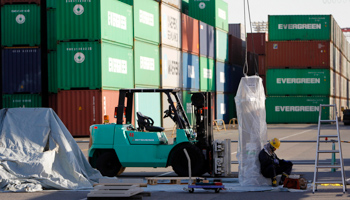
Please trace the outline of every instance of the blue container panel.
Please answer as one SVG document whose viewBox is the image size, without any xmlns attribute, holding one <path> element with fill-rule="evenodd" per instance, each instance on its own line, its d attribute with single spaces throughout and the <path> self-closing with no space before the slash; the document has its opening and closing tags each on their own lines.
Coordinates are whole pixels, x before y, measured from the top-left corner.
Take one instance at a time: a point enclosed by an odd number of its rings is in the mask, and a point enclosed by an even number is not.
<svg viewBox="0 0 350 200">
<path fill-rule="evenodd" d="M 216 88 L 217 92 L 221 92 L 232 93 L 234 92 L 234 79 L 236 75 L 233 73 L 236 73 L 233 67 L 230 65 L 226 63 L 218 62 L 216 62 Z"/>
<path fill-rule="evenodd" d="M 211 58 L 215 59 L 215 31 L 214 27 L 206 24 L 207 23 L 201 22 L 200 23 L 199 29 L 200 51 L 200 55 Z"/>
<path fill-rule="evenodd" d="M 225 123 L 228 123 L 230 119 L 229 110 L 230 103 L 229 102 L 229 96 L 226 94 L 217 93 L 216 96 L 216 119 L 220 119 L 225 121 Z"/>
<path fill-rule="evenodd" d="M 238 89 L 241 78 L 244 77 L 243 71 L 243 67 L 236 65 L 232 65 L 232 91 L 235 95 Z"/>
<path fill-rule="evenodd" d="M 38 48 L 20 48 L 16 49 L 2 49 L 2 78 L 3 92 L 4 94 L 25 93 L 41 93 L 42 86 L 41 79 L 41 50 Z"/>
<path fill-rule="evenodd" d="M 182 87 L 187 90 L 199 90 L 199 81 L 200 77 L 199 70 L 199 57 L 195 55 L 186 53 L 183 53 L 183 71 L 183 85 Z"/>
</svg>

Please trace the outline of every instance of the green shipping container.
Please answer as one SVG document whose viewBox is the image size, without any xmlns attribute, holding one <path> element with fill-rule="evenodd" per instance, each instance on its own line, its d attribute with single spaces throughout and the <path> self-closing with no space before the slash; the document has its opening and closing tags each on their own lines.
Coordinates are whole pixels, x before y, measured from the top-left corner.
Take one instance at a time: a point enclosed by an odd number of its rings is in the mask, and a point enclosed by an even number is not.
<svg viewBox="0 0 350 200">
<path fill-rule="evenodd" d="M 299 95 L 308 95 L 329 96 L 335 94 L 332 91 L 333 81 L 334 79 L 330 76 L 332 72 L 328 69 L 268 69 L 267 71 L 266 86 L 268 95 L 280 96 L 283 95 Z"/>
<path fill-rule="evenodd" d="M 57 25 L 56 20 L 57 22 L 56 15 L 56 9 L 48 9 L 47 12 L 47 40 L 48 50 L 57 50 Z"/>
<path fill-rule="evenodd" d="M 135 41 L 134 51 L 134 55 L 135 61 L 134 59 L 135 81 L 135 87 L 144 86 L 156 88 L 160 88 L 160 61 L 159 63 L 160 58 L 159 47 L 156 45 L 138 41 Z"/>
<path fill-rule="evenodd" d="M 229 60 L 228 55 L 228 33 L 226 32 L 224 32 L 218 29 L 216 29 L 216 60 L 226 63 L 228 63 Z"/>
<path fill-rule="evenodd" d="M 331 104 L 331 97 L 305 97 L 299 96 L 297 97 L 267 97 L 266 102 L 266 122 L 269 123 L 318 123 L 319 111 L 319 104 Z M 330 118 L 329 108 L 325 108 L 322 111 L 322 119 L 326 120 Z"/>
<path fill-rule="evenodd" d="M 57 51 L 50 51 L 48 54 L 48 89 L 50 93 L 56 93 L 58 92 L 57 77 Z"/>
<path fill-rule="evenodd" d="M 1 37 L 1 42 L 2 46 L 20 46 L 18 45 L 25 46 L 39 46 L 41 42 L 40 10 L 40 6 L 35 4 L 16 4 L 12 5 L 5 5 L 1 7 L 1 30 L 2 28 Z"/>
<path fill-rule="evenodd" d="M 134 22 L 134 38 L 137 40 L 147 42 L 158 45 L 160 43 L 159 18 L 159 3 L 153 0 L 119 0 L 133 6 Z"/>
<path fill-rule="evenodd" d="M 187 16 L 189 13 L 189 0 L 182 0 L 182 13 L 186 14 Z"/>
<path fill-rule="evenodd" d="M 40 94 L 3 94 L 2 97 L 3 104 L 3 108 L 10 108 L 29 107 L 42 107 L 42 98 Z"/>
<path fill-rule="evenodd" d="M 228 24 L 228 4 L 223 0 L 189 0 L 189 16 L 199 20 L 210 25 L 223 30 L 227 32 L 229 31 Z"/>
<path fill-rule="evenodd" d="M 104 41 L 102 43 L 95 41 L 97 42 L 63 42 L 58 44 L 57 57 L 57 72 L 58 88 L 66 90 L 77 89 L 96 89 L 117 90 L 123 88 L 133 88 L 134 83 L 133 56 L 133 52 L 131 48 L 128 48 Z"/>
<path fill-rule="evenodd" d="M 183 107 L 187 117 L 191 125 L 193 125 L 195 122 L 195 117 L 192 108 L 192 103 L 191 99 L 192 95 L 191 92 L 199 92 L 197 91 L 189 91 L 184 90 L 181 94 L 182 96 L 180 97 L 182 100 Z"/>
<path fill-rule="evenodd" d="M 200 56 L 200 91 L 205 92 L 214 92 L 216 89 L 215 85 L 216 85 L 215 61 L 212 59 Z"/>
<path fill-rule="evenodd" d="M 58 0 L 47 0 L 46 3 L 46 7 L 49 8 L 56 8 L 57 6 L 56 5 L 56 1 Z"/>
<path fill-rule="evenodd" d="M 120 45 L 124 45 L 133 46 L 133 39 L 132 35 L 133 31 L 132 19 L 132 7 L 116 0 L 95 0 L 93 1 L 57 1 L 57 40 L 61 41 L 76 40 L 99 40 L 103 39 L 118 43 Z"/>
<path fill-rule="evenodd" d="M 268 15 L 268 31 L 269 41 L 299 40 L 332 40 L 332 19 L 331 15 Z"/>
</svg>

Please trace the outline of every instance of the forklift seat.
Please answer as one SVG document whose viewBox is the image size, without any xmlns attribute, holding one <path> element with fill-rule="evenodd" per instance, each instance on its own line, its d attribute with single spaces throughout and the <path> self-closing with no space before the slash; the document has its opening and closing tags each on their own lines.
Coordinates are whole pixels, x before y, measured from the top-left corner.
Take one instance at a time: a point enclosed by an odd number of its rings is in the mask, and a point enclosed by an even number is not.
<svg viewBox="0 0 350 200">
<path fill-rule="evenodd" d="M 152 118 L 145 116 L 140 112 L 137 112 L 138 124 L 140 130 L 143 131 L 145 128 L 147 131 L 154 132 L 163 132 L 164 130 L 164 128 L 162 127 L 153 126 L 154 122 Z"/>
</svg>

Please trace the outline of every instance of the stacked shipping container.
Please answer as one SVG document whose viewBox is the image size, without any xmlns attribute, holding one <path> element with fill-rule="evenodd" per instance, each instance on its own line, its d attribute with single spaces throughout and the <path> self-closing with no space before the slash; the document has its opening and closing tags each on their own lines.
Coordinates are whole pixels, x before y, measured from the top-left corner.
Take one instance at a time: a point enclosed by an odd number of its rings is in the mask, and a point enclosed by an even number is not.
<svg viewBox="0 0 350 200">
<path fill-rule="evenodd" d="M 269 41 L 267 44 L 267 91 L 268 97 L 266 102 L 267 118 L 267 123 L 317 123 L 319 104 L 337 104 L 339 112 L 343 108 L 349 106 L 348 98 L 349 94 L 348 81 L 349 83 L 349 74 L 348 67 L 349 63 L 348 50 L 348 44 L 344 38 L 340 28 L 331 15 L 301 15 L 295 16 L 269 16 Z M 323 116 L 326 118 L 333 117 L 329 110 L 325 110 Z"/>
<path fill-rule="evenodd" d="M 1 34 L 2 69 L 2 86 L 1 90 L 2 96 L 2 107 L 6 108 L 19 107 L 41 107 L 41 94 L 42 90 L 41 75 L 41 50 L 39 47 L 41 43 L 40 30 L 41 32 L 40 19 L 40 1 L 28 1 L 23 0 L 19 1 L 5 1 L 1 0 L 1 29 L 3 30 Z"/>
</svg>

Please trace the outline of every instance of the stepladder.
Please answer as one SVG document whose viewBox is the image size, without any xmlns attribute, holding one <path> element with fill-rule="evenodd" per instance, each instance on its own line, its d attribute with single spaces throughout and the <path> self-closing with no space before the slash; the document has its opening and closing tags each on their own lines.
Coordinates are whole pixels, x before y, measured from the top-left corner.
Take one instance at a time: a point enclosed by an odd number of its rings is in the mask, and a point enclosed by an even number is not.
<svg viewBox="0 0 350 200">
<path fill-rule="evenodd" d="M 340 135 L 338 118 L 338 114 L 336 104 L 321 104 L 319 108 L 318 130 L 316 151 L 315 166 L 314 172 L 313 187 L 313 193 L 317 190 L 317 186 L 321 184 L 338 184 L 342 185 L 343 193 L 347 190 L 346 187 L 343 157 L 342 152 Z M 339 162 L 330 164 L 324 164 L 324 162 L 320 165 L 320 155 L 322 154 L 329 155 L 329 158 L 333 156 L 338 155 L 339 159 L 338 158 Z M 338 173 L 340 170 L 340 174 L 336 177 L 332 176 L 333 177 L 320 177 L 320 170 L 328 169 L 338 169 Z M 337 144 L 335 148 L 326 148 L 330 146 L 321 146 L 320 140 L 325 139 L 329 139 L 333 142 Z M 327 125 L 327 134 L 321 133 L 321 127 Z M 323 110 L 329 110 L 329 116 L 322 116 Z M 335 126 L 336 132 L 328 128 L 333 126 Z M 328 134 L 330 130 L 334 133 Z M 322 158 L 326 158 L 323 155 Z"/>
</svg>

